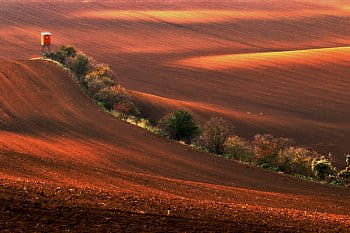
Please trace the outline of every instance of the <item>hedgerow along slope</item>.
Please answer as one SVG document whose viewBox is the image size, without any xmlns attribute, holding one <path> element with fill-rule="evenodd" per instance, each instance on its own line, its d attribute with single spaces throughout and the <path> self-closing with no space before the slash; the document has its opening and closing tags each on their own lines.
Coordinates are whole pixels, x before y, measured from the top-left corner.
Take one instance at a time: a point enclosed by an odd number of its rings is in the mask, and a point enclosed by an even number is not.
<svg viewBox="0 0 350 233">
<path fill-rule="evenodd" d="M 347 47 L 350 42 L 350 18 L 349 4 L 345 1 L 316 1 L 301 0 L 288 2 L 276 0 L 267 2 L 253 1 L 238 2 L 233 0 L 212 3 L 205 1 L 140 2 L 108 1 L 99 2 L 89 1 L 24 1 L 20 4 L 16 1 L 1 1 L 0 6 L 0 43 L 4 45 L 0 47 L 0 56 L 11 57 L 21 59 L 38 53 L 39 35 L 41 31 L 52 31 L 54 44 L 71 44 L 102 62 L 109 64 L 116 71 L 123 86 L 140 92 L 150 100 L 159 99 L 166 102 L 161 104 L 170 107 L 175 103 L 195 111 L 204 120 L 208 120 L 214 113 L 234 122 L 240 135 L 250 137 L 255 134 L 264 132 L 296 139 L 300 144 L 317 149 L 326 154 L 331 151 L 340 166 L 343 162 L 344 154 L 350 152 L 346 140 L 350 137 L 349 120 L 350 99 L 349 92 L 349 55 Z M 315 51 L 322 60 L 322 64 L 313 55 Z M 216 62 L 223 60 L 223 64 Z M 212 66 L 215 70 L 208 70 Z M 158 114 L 153 112 L 154 118 Z"/>
<path fill-rule="evenodd" d="M 187 147 L 150 133 L 109 116 L 84 94 L 80 88 L 66 72 L 57 66 L 47 61 L 1 61 L 0 132 L 0 172 L 2 179 L 36 182 L 45 182 L 49 185 L 63 186 L 67 185 L 85 189 L 89 188 L 106 190 L 115 194 L 121 193 L 150 198 L 154 197 L 173 202 L 174 207 L 178 199 L 196 205 L 208 205 L 207 214 L 214 213 L 216 203 L 225 203 L 231 206 L 227 211 L 232 214 L 239 209 L 249 209 L 243 213 L 250 215 L 270 216 L 271 221 L 278 225 L 281 221 L 277 220 L 277 216 L 285 215 L 291 225 L 303 222 L 322 230 L 325 224 L 346 229 L 350 224 L 348 220 L 350 202 L 345 197 L 349 195 L 349 190 L 330 187 L 264 171 L 207 154 L 198 153 Z M 276 211 L 277 215 L 270 215 L 268 208 Z M 155 211 L 151 206 L 143 211 Z M 191 217 L 190 211 L 185 215 Z"/>
</svg>

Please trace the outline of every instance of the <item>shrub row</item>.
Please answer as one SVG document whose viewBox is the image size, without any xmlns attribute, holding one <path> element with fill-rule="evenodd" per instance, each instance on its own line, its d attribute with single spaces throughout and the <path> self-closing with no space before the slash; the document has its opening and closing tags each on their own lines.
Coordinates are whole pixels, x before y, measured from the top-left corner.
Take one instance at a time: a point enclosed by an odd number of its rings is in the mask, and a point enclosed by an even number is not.
<svg viewBox="0 0 350 233">
<path fill-rule="evenodd" d="M 349 185 L 350 181 L 350 155 L 346 156 L 347 168 L 338 172 L 336 168 L 332 165 L 330 157 L 323 156 L 312 150 L 302 147 L 293 146 L 294 142 L 290 139 L 279 137 L 274 137 L 268 134 L 257 134 L 251 142 L 232 134 L 233 128 L 224 120 L 220 118 L 214 117 L 207 122 L 202 129 L 189 113 L 183 110 L 178 110 L 163 117 L 157 126 L 170 138 L 176 140 L 181 140 L 187 143 L 194 142 L 194 147 L 229 158 L 253 164 L 273 171 L 315 179 L 328 182 L 328 183 Z"/>
<path fill-rule="evenodd" d="M 112 112 L 113 115 L 125 119 L 129 122 L 146 128 L 158 134 L 163 135 L 175 140 L 179 140 L 192 145 L 196 148 L 229 158 L 249 163 L 254 164 L 260 167 L 289 174 L 302 176 L 338 184 L 350 185 L 350 155 L 346 155 L 347 168 L 338 172 L 331 162 L 331 158 L 328 158 L 308 149 L 294 146 L 292 141 L 286 138 L 276 137 L 266 134 L 257 134 L 251 142 L 232 134 L 233 128 L 223 119 L 216 117 L 211 118 L 202 129 L 190 113 L 184 110 L 179 110 L 164 116 L 159 122 L 157 127 L 152 126 L 146 119 L 140 119 L 140 110 L 133 96 L 128 90 L 117 84 L 116 74 L 106 65 L 98 64 L 91 58 L 70 46 L 63 46 L 53 52 L 44 54 L 44 57 L 57 61 L 69 69 L 74 74 L 78 81 L 84 88 L 87 94 L 93 98 L 100 106 Z"/>
<path fill-rule="evenodd" d="M 91 96 L 101 106 L 109 110 L 114 110 L 120 113 L 120 117 L 126 118 L 129 116 L 134 116 L 136 117 L 141 113 L 132 94 L 120 85 L 117 85 L 117 81 L 116 74 L 106 65 L 100 64 L 96 64 L 96 62 L 85 54 L 77 51 L 74 47 L 68 46 L 62 46 L 53 52 L 45 53 L 44 57 L 54 60 L 60 63 L 71 70 L 79 82 L 84 88 L 89 96 Z"/>
</svg>

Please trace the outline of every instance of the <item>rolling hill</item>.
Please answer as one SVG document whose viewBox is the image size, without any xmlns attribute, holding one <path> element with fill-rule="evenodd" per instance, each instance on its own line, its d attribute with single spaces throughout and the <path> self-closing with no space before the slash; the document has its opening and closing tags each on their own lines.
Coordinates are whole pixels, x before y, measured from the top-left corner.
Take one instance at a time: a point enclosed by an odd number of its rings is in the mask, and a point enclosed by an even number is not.
<svg viewBox="0 0 350 233">
<path fill-rule="evenodd" d="M 31 61 L 0 61 L 0 88 L 0 173 L 2 181 L 1 192 L 4 203 L 23 202 L 20 193 L 25 191 L 25 198 L 40 197 L 46 204 L 41 203 L 39 210 L 29 205 L 17 204 L 22 208 L 36 212 L 40 216 L 62 205 L 62 201 L 51 193 L 62 187 L 72 187 L 79 190 L 79 195 L 73 199 L 75 205 L 87 212 L 87 216 L 96 213 L 85 205 L 99 201 L 100 195 L 93 196 L 93 192 L 107 192 L 111 198 L 103 201 L 126 211 L 137 211 L 127 200 L 137 197 L 143 205 L 141 213 L 158 213 L 150 221 L 156 221 L 161 216 L 166 216 L 166 211 L 158 212 L 170 205 L 174 218 L 196 218 L 208 221 L 228 221 L 222 227 L 240 227 L 236 224 L 245 224 L 242 228 L 256 225 L 266 230 L 277 229 L 288 229 L 287 225 L 297 226 L 301 229 L 337 230 L 346 229 L 349 225 L 349 190 L 331 187 L 265 171 L 208 154 L 202 154 L 180 144 L 155 135 L 109 116 L 85 95 L 69 74 L 57 66 L 48 62 L 37 60 Z M 99 207 L 101 214 L 112 210 L 107 207 Z M 28 187 L 34 187 L 32 197 L 27 192 Z M 256 221 L 267 218 L 267 223 L 262 225 Z M 129 197 L 126 201 L 122 199 L 115 201 L 114 197 Z M 93 201 L 86 199 L 86 192 L 93 197 Z M 72 203 L 71 196 L 64 203 Z M 208 224 L 208 230 L 212 229 L 215 225 Z M 86 218 L 79 218 L 78 222 L 86 221 Z M 137 226 L 143 221 L 137 218 Z M 19 191 L 13 188 L 8 191 L 8 187 L 17 187 Z M 283 223 L 276 221 L 282 217 Z M 19 188 L 24 183 L 25 187 Z M 50 201 L 45 200 L 50 196 Z M 237 220 L 232 218 L 237 215 Z M 175 224 L 172 229 L 177 229 Z"/>
<path fill-rule="evenodd" d="M 350 136 L 349 121 L 350 117 L 349 75 L 350 14 L 348 2 L 335 0 L 318 2 L 306 0 L 280 1 L 237 1 L 223 0 L 212 3 L 207 1 L 51 1 L 24 1 L 20 4 L 16 1 L 0 1 L 0 45 L 0 57 L 19 59 L 37 54 L 40 50 L 38 43 L 40 31 L 49 31 L 53 33 L 54 45 L 72 44 L 101 62 L 109 64 L 118 73 L 121 84 L 148 97 L 145 101 L 155 99 L 162 100 L 161 106 L 174 106 L 170 103 L 178 102 L 177 107 L 185 107 L 199 115 L 202 122 L 214 115 L 220 115 L 233 123 L 239 135 L 250 139 L 255 133 L 270 133 L 274 135 L 293 138 L 300 144 L 327 154 L 331 152 L 340 167 L 344 162 L 344 154 L 350 152 L 346 139 Z M 152 118 L 157 118 L 159 114 L 150 112 Z"/>
<path fill-rule="evenodd" d="M 225 232 L 240 231 L 263 232 L 348 232 L 350 227 L 350 189 L 333 187 L 278 174 L 204 153 L 197 152 L 184 145 L 163 138 L 114 118 L 98 107 L 63 69 L 47 61 L 25 59 L 39 55 L 40 31 L 53 32 L 54 45 L 71 44 L 99 61 L 109 64 L 117 73 L 120 82 L 135 93 L 150 118 L 156 120 L 168 111 L 180 108 L 189 109 L 202 123 L 215 114 L 233 123 L 237 134 L 249 138 L 256 133 L 266 133 L 293 138 L 300 144 L 324 153 L 332 152 L 339 167 L 344 165 L 344 153 L 349 153 L 350 121 L 350 5 L 346 0 L 314 1 L 309 0 L 267 1 L 250 0 L 244 1 L 226 0 L 211 2 L 202 0 L 182 1 L 86 1 L 0 0 L 0 202 L 0 231 L 54 231 L 193 232 Z"/>
</svg>

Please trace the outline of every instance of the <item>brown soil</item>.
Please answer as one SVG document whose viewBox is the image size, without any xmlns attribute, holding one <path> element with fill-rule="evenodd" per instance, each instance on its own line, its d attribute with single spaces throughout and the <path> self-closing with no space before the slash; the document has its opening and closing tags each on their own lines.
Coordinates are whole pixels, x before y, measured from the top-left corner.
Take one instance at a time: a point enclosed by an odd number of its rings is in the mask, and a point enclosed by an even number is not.
<svg viewBox="0 0 350 233">
<path fill-rule="evenodd" d="M 188 218 L 199 218 L 204 222 L 208 221 L 208 230 L 214 230 L 218 225 L 228 229 L 236 228 L 238 223 L 253 230 L 257 227 L 264 229 L 289 229 L 312 230 L 316 224 L 318 229 L 326 229 L 323 224 L 345 230 L 349 225 L 349 190 L 304 181 L 284 175 L 280 175 L 210 155 L 196 152 L 185 146 L 151 134 L 141 129 L 115 119 L 109 116 L 95 105 L 79 88 L 69 75 L 56 65 L 42 61 L 1 61 L 0 65 L 1 69 L 0 156 L 0 175 L 5 179 L 3 189 L 5 200 L 9 199 L 10 216 L 23 211 L 35 211 L 27 218 L 17 215 L 24 227 L 31 226 L 26 223 L 32 221 L 45 225 L 42 229 L 60 227 L 63 223 L 57 222 L 50 226 L 46 217 L 40 220 L 36 216 L 47 216 L 47 212 L 53 209 L 52 218 L 57 217 L 56 209 L 63 205 L 62 222 L 72 217 L 68 214 L 73 212 L 77 219 L 76 225 L 102 224 L 105 228 L 117 223 L 124 225 L 123 219 L 134 222 L 135 227 L 141 227 L 140 222 L 145 221 L 146 230 L 169 230 L 201 230 L 202 224 L 192 224 Z M 43 202 L 60 198 L 52 193 L 56 186 L 69 186 L 83 190 L 103 190 L 114 196 L 126 195 L 139 198 L 144 203 L 143 212 L 152 215 L 129 217 L 136 211 L 121 200 L 115 201 L 116 205 L 126 205 L 122 212 L 86 207 L 94 203 L 91 199 L 99 200 L 99 196 L 77 197 L 77 208 L 72 208 L 69 203 L 61 201 L 53 201 L 48 208 L 36 208 L 37 204 L 30 203 L 21 207 L 27 200 L 12 182 L 27 180 L 26 186 L 31 187 L 34 193 L 51 193 L 49 197 L 44 197 Z M 173 224 L 167 224 L 171 219 L 160 220 L 153 214 L 170 206 L 185 210 L 177 210 Z M 98 213 L 104 216 L 112 215 L 112 221 L 99 223 L 90 220 Z M 172 204 L 165 205 L 149 203 L 152 198 Z M 192 205 L 199 206 L 197 212 L 187 211 Z M 177 228 L 180 221 L 186 221 L 189 225 L 181 225 L 185 229 Z M 232 220 L 238 210 L 239 218 Z M 216 221 L 222 219 L 226 220 L 220 224 Z M 9 222 L 8 228 L 16 227 Z M 87 218 L 81 218 L 81 211 Z M 8 217 L 2 215 L 6 223 Z"/>
<path fill-rule="evenodd" d="M 118 73 L 120 80 L 124 86 L 144 94 L 164 97 L 165 104 L 180 101 L 191 104 L 180 105 L 198 114 L 202 122 L 213 115 L 219 115 L 231 121 L 240 135 L 249 138 L 256 133 L 270 133 L 295 139 L 299 144 L 316 149 L 325 154 L 331 152 L 336 159 L 337 165 L 344 166 L 344 154 L 350 151 L 346 141 L 350 136 L 350 129 L 349 60 L 349 49 L 340 49 L 341 54 L 336 54 L 330 50 L 324 50 L 320 53 L 314 53 L 312 49 L 348 47 L 350 43 L 350 13 L 348 1 L 316 1 L 307 0 L 283 1 L 276 0 L 265 2 L 228 0 L 210 3 L 209 1 L 139 1 L 135 2 L 115 1 L 25 1 L 20 3 L 16 1 L 1 1 L 0 6 L 0 57 L 22 59 L 39 53 L 39 35 L 41 31 L 52 31 L 54 45 L 71 44 L 99 60 L 108 64 Z M 231 62 L 225 58 L 222 65 L 220 56 L 228 54 L 237 55 L 251 53 L 249 57 L 237 65 L 237 57 Z M 290 58 L 284 51 L 300 51 Z M 206 56 L 219 56 L 218 60 L 206 60 Z M 271 56 L 265 55 L 275 51 L 283 51 Z M 155 119 L 160 115 L 156 112 L 150 113 Z M 216 70 L 207 70 L 211 67 Z"/>
<path fill-rule="evenodd" d="M 139 232 L 240 232 L 244 231 L 257 232 L 346 232 L 348 225 L 343 223 L 345 219 L 334 220 L 330 223 L 327 215 L 317 214 L 308 214 L 304 212 L 289 213 L 285 210 L 277 210 L 258 207 L 252 209 L 247 205 L 239 205 L 223 203 L 203 202 L 196 202 L 186 199 L 163 200 L 156 197 L 141 197 L 122 194 L 112 194 L 101 190 L 79 189 L 72 187 L 59 187 L 46 184 L 31 184 L 24 182 L 10 182 L 2 180 L 0 188 L 2 205 L 0 209 L 1 217 L 0 231 L 5 232 L 23 231 L 50 232 L 63 231 L 84 232 L 88 231 Z"/>
<path fill-rule="evenodd" d="M 213 231 L 220 232 L 231 231 L 350 232 L 350 189 L 336 188 L 269 172 L 210 155 L 196 152 L 189 148 L 110 117 L 86 96 L 68 74 L 51 63 L 40 61 L 4 61 L 0 62 L 0 170 L 1 184 L 0 231 L 7 231 L 158 231 Z M 345 47 L 349 45 L 349 13 L 346 1 L 329 1 L 323 4 L 308 0 L 269 3 L 225 1 L 214 3 L 199 1 L 183 3 L 176 2 L 128 3 L 116 1 L 49 1 L 0 1 L 0 57 L 18 59 L 38 53 L 38 36 L 41 31 L 52 31 L 55 44 L 73 44 L 98 60 L 109 64 L 116 70 L 123 85 L 134 90 L 147 107 L 148 114 L 153 118 L 172 109 L 184 107 L 194 112 L 202 121 L 215 114 L 234 122 L 239 134 L 248 137 L 257 132 L 267 132 L 296 139 L 301 143 L 336 155 L 338 164 L 343 163 L 343 153 L 348 152 L 347 140 L 350 136 L 349 55 L 346 49 L 322 50 L 322 63 L 318 63 L 311 49 Z M 230 64 L 217 70 L 197 68 L 198 60 L 208 62 L 207 55 L 253 53 L 253 64 Z M 255 10 L 248 19 L 227 17 L 225 12 L 206 22 L 202 16 L 209 14 L 205 9 L 236 10 Z M 284 52 L 266 56 L 266 52 L 298 50 L 297 54 L 303 57 L 297 62 L 291 62 L 289 53 Z M 183 9 L 203 9 L 191 19 L 183 16 Z M 91 14 L 92 9 L 101 11 L 103 17 Z M 164 16 L 157 10 L 174 10 Z M 216 66 L 215 60 L 209 59 L 210 65 Z M 122 20 L 114 15 L 124 15 Z"/>
</svg>

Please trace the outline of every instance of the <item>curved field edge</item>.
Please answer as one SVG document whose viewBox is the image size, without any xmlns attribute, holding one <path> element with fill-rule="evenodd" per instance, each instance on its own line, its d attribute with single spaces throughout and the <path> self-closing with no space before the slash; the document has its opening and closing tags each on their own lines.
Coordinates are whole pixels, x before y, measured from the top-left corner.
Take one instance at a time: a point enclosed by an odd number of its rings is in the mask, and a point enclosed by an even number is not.
<svg viewBox="0 0 350 233">
<path fill-rule="evenodd" d="M 322 48 L 337 48 L 349 46 L 350 17 L 349 4 L 345 1 L 327 1 L 318 2 L 306 0 L 290 1 L 229 1 L 211 2 L 210 1 L 151 1 L 141 1 L 130 3 L 123 1 L 20 1 L 1 1 L 0 25 L 4 26 L 0 33 L 0 41 L 7 46 L 0 46 L 0 55 L 17 59 L 39 53 L 38 38 L 44 26 L 53 33 L 53 44 L 71 44 L 95 57 L 100 61 L 110 64 L 112 69 L 118 71 L 121 83 L 127 88 L 177 101 L 183 101 L 221 108 L 226 113 L 241 113 L 242 119 L 232 114 L 216 113 L 225 117 L 237 126 L 238 134 L 248 138 L 260 131 L 283 137 L 294 138 L 302 144 L 327 154 L 331 151 L 339 167 L 343 162 L 344 154 L 349 152 L 346 140 L 349 136 L 349 83 L 348 79 L 349 65 L 335 62 L 343 59 L 340 55 L 332 63 L 325 66 L 312 64 L 308 65 L 306 59 L 300 59 L 301 64 L 284 64 L 289 69 L 285 69 L 279 64 L 267 63 L 270 68 L 246 69 L 250 64 L 243 64 L 244 68 L 213 70 L 180 66 L 171 68 L 167 64 L 193 57 L 212 56 L 223 54 L 235 54 L 260 53 L 277 51 L 310 50 Z M 228 16 L 227 12 L 248 12 L 246 19 L 234 19 L 234 15 Z M 101 17 L 81 16 L 75 12 L 100 13 Z M 257 121 L 251 124 L 246 121 L 252 114 Z M 125 19 L 112 18 L 121 11 Z M 105 11 L 110 11 L 113 17 L 103 17 Z M 326 52 L 321 54 L 322 58 L 328 59 Z M 204 121 L 209 119 L 203 115 Z"/>
<path fill-rule="evenodd" d="M 165 200 L 180 200 L 179 202 L 186 200 L 197 203 L 223 203 L 244 209 L 249 216 L 255 211 L 258 216 L 264 216 L 277 224 L 278 215 L 270 215 L 269 209 L 286 211 L 287 216 L 297 216 L 306 211 L 305 217 L 301 217 L 301 222 L 322 221 L 317 218 L 310 221 L 310 215 L 327 217 L 326 223 L 339 223 L 337 230 L 349 224 L 347 220 L 349 203 L 346 198 L 349 194 L 348 189 L 337 189 L 276 174 L 197 152 L 179 144 L 151 134 L 138 128 L 112 118 L 98 108 L 79 88 L 69 75 L 56 65 L 43 61 L 1 61 L 1 68 L 1 125 L 0 140 L 1 176 L 6 179 L 23 181 L 28 180 L 27 187 L 44 184 L 58 187 L 69 186 L 83 189 L 104 190 L 117 196 L 121 192 L 136 196 L 142 194 Z M 215 212 L 216 206 L 204 212 L 209 216 Z M 155 211 L 150 208 L 141 211 L 145 213 Z M 187 211 L 188 216 L 193 216 L 195 212 Z M 294 219 L 292 225 L 298 223 Z"/>
</svg>

